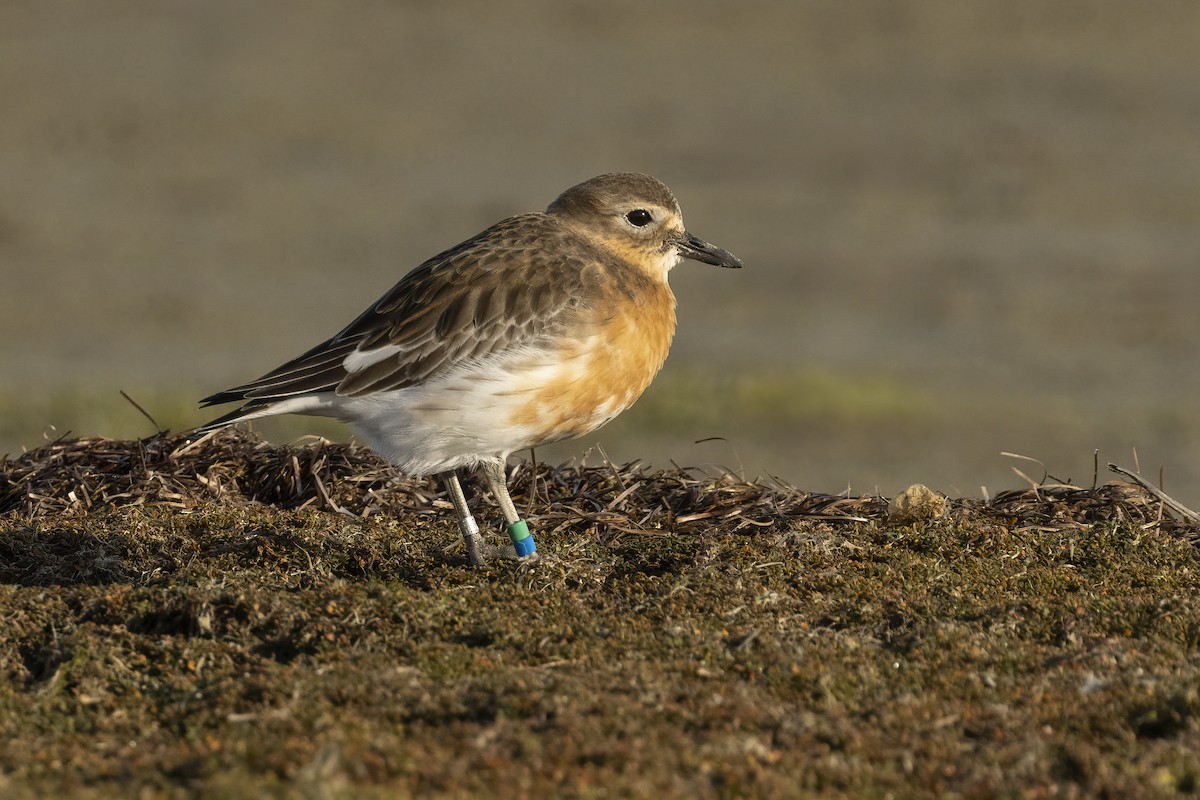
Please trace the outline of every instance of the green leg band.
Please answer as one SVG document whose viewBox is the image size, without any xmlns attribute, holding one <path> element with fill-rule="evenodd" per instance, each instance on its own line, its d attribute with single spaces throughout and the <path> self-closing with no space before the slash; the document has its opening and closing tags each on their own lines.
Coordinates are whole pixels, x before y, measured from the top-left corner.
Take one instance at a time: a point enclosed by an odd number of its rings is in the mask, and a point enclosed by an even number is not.
<svg viewBox="0 0 1200 800">
<path fill-rule="evenodd" d="M 525 556 L 536 552 L 536 544 L 528 528 L 527 522 L 521 519 L 516 522 L 512 523 L 507 526 L 507 531 L 514 546 L 518 556 Z"/>
</svg>

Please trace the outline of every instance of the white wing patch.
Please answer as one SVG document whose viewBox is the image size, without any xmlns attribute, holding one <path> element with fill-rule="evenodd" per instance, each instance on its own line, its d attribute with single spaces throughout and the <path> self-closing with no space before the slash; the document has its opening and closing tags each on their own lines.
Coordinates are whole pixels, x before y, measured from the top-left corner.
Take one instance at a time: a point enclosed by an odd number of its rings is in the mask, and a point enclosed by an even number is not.
<svg viewBox="0 0 1200 800">
<path fill-rule="evenodd" d="M 381 347 L 368 350 L 357 349 L 350 353 L 342 362 L 345 370 L 349 373 L 358 373 L 405 350 L 403 345 L 386 345 Z"/>
</svg>

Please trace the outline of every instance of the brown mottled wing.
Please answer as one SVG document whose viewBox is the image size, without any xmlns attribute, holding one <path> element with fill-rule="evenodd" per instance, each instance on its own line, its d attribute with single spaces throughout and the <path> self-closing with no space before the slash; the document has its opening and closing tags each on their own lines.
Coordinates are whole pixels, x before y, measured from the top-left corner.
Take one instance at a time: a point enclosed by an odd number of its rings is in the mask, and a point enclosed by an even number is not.
<svg viewBox="0 0 1200 800">
<path fill-rule="evenodd" d="M 466 363 L 483 361 L 517 348 L 535 348 L 566 324 L 588 294 L 584 286 L 595 279 L 594 263 L 599 256 L 588 243 L 542 213 L 512 217 L 417 267 L 363 314 L 335 336 L 253 382 L 211 396 L 200 402 L 205 405 L 248 400 L 247 407 L 260 407 L 285 397 L 332 391 L 349 396 L 413 386 Z M 345 361 L 353 354 L 350 370 Z"/>
</svg>

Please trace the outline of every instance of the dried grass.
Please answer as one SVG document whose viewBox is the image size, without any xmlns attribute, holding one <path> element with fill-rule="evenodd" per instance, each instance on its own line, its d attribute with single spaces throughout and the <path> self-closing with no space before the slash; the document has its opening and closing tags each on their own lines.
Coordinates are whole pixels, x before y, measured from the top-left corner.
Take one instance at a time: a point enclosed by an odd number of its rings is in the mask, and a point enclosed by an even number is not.
<svg viewBox="0 0 1200 800">
<path fill-rule="evenodd" d="M 404 476 L 363 447 L 320 440 L 295 445 L 274 445 L 236 429 L 226 429 L 192 442 L 179 434 L 132 441 L 92 438 L 57 441 L 11 459 L 0 460 L 0 514 L 36 516 L 83 514 L 104 507 L 155 503 L 185 509 L 211 504 L 261 503 L 283 508 L 313 507 L 363 517 L 379 514 L 414 518 L 451 512 L 438 481 Z M 607 527 L 639 533 L 665 529 L 723 532 L 786 527 L 800 521 L 853 522 L 884 521 L 888 516 L 888 499 L 878 496 L 850 496 L 805 492 L 785 484 L 750 482 L 729 473 L 711 474 L 693 469 L 650 470 L 636 464 L 591 466 L 519 464 L 510 468 L 510 488 L 532 523 L 541 529 Z M 1112 482 L 1093 488 L 1048 483 L 999 494 L 989 501 L 953 500 L 944 519 L 957 522 L 977 521 L 1060 530 L 1112 522 L 1151 527 L 1200 543 L 1200 526 L 1135 483 Z"/>
</svg>

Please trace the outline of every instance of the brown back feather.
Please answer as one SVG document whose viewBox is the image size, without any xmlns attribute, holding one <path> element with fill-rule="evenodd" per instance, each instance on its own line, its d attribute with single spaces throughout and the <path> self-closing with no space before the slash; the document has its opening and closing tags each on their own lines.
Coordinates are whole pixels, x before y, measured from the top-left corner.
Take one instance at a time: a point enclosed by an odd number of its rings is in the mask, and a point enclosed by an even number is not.
<svg viewBox="0 0 1200 800">
<path fill-rule="evenodd" d="M 208 397 L 201 403 L 209 405 L 237 400 L 262 401 L 333 390 L 347 396 L 419 385 L 436 373 L 520 347 L 538 347 L 565 327 L 584 306 L 584 286 L 595 279 L 595 263 L 612 258 L 547 214 L 527 214 L 506 219 L 469 240 L 422 263 L 341 332 L 253 382 Z M 367 352 L 389 346 L 400 346 L 397 352 L 357 372 L 348 372 L 342 363 L 355 350 Z"/>
</svg>

